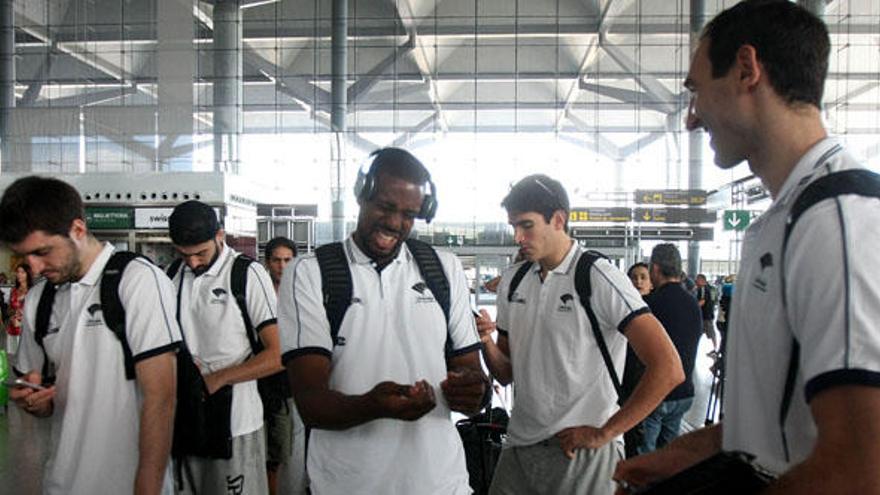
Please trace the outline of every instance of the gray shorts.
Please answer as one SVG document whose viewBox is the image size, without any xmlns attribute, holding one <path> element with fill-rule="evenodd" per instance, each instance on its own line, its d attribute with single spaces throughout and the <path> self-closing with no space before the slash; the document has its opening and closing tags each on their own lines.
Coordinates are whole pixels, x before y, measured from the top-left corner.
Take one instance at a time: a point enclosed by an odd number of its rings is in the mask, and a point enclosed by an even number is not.
<svg viewBox="0 0 880 495">
<path fill-rule="evenodd" d="M 228 459 L 212 459 L 197 457 L 187 457 L 182 460 L 183 487 L 176 482 L 177 494 L 261 494 L 268 493 L 264 430 L 261 428 L 254 432 L 232 438 L 232 457 Z M 177 474 L 178 466 L 174 466 Z"/>
<path fill-rule="evenodd" d="M 598 449 L 577 449 L 575 459 L 569 460 L 563 453 L 559 440 L 552 438 L 533 445 L 518 447 L 508 447 L 503 450 L 494 474 L 489 495 L 515 495 L 538 494 L 544 495 L 569 494 L 613 495 L 616 488 L 612 475 L 618 462 L 624 458 L 624 450 L 622 441 L 617 439 Z"/>
<path fill-rule="evenodd" d="M 276 466 L 283 464 L 289 461 L 292 453 L 293 439 L 294 432 L 293 427 L 293 416 L 292 412 L 294 408 L 293 399 L 289 398 L 279 402 L 280 407 L 273 411 L 266 410 L 264 414 L 264 425 L 266 436 L 266 449 L 267 453 L 266 458 L 268 464 Z"/>
</svg>

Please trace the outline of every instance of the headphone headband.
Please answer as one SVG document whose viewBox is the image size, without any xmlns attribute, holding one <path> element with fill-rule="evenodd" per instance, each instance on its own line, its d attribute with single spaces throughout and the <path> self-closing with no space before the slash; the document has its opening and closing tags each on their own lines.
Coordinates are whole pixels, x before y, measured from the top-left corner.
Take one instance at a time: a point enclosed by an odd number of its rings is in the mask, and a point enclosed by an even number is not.
<svg viewBox="0 0 880 495">
<path fill-rule="evenodd" d="M 371 199 L 375 195 L 377 184 L 376 173 L 376 161 L 384 154 L 393 150 L 409 154 L 408 152 L 394 148 L 384 148 L 375 151 L 370 155 L 372 158 L 366 171 L 365 172 L 363 164 L 359 169 L 358 176 L 354 188 L 355 197 L 367 201 Z M 423 191 L 423 198 L 417 218 L 423 219 L 429 224 L 435 216 L 437 208 L 436 191 L 436 187 L 431 178 L 430 173 L 427 173 L 426 184 L 428 189 Z M 424 170 L 424 166 L 414 156 L 413 158 Z"/>
</svg>

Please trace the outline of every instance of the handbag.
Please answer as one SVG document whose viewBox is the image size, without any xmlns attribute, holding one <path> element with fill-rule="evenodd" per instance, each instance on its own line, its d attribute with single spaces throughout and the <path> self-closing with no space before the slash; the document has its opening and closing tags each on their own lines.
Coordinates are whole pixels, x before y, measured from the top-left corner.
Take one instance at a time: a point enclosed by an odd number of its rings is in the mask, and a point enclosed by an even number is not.
<svg viewBox="0 0 880 495">
<path fill-rule="evenodd" d="M 754 462 L 754 456 L 740 451 L 722 451 L 685 470 L 657 483 L 635 492 L 646 495 L 742 495 L 757 494 L 776 477 Z"/>
</svg>

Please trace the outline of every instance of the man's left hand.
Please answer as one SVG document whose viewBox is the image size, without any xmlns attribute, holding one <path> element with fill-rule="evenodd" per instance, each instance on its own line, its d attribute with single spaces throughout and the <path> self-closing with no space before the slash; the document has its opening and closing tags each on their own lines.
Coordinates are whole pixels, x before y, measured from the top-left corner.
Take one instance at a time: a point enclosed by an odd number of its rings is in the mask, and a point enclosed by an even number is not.
<svg viewBox="0 0 880 495">
<path fill-rule="evenodd" d="M 602 447 L 614 438 L 602 429 L 589 426 L 579 426 L 577 427 L 568 427 L 555 435 L 560 441 L 563 452 L 567 458 L 574 459 L 576 449 L 596 449 Z"/>
<path fill-rule="evenodd" d="M 481 410 L 482 400 L 488 384 L 488 380 L 482 372 L 470 369 L 462 369 L 455 371 L 448 371 L 447 379 L 441 382 L 441 389 L 451 410 L 468 415 L 475 414 Z"/>
</svg>

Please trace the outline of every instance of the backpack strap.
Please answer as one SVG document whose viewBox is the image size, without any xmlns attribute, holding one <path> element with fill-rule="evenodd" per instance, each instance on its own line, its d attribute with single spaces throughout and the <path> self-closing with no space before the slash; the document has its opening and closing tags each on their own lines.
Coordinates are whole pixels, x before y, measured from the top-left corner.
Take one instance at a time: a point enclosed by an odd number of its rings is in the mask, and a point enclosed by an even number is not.
<svg viewBox="0 0 880 495">
<path fill-rule="evenodd" d="M 783 241 L 780 266 L 783 308 L 787 307 L 785 276 L 785 256 L 790 236 L 798 220 L 809 208 L 822 201 L 844 195 L 855 195 L 880 199 L 880 175 L 865 169 L 851 169 L 831 173 L 815 180 L 804 189 L 793 202 L 786 224 Z M 790 460 L 787 439 L 785 432 L 785 423 L 791 403 L 799 366 L 800 346 L 795 337 L 792 337 L 792 350 L 787 370 L 785 383 L 780 407 L 779 420 L 786 461 Z"/>
<path fill-rule="evenodd" d="M 101 308 L 104 321 L 120 342 L 123 351 L 126 379 L 131 380 L 135 379 L 135 367 L 132 352 L 127 339 L 125 321 L 125 311 L 119 296 L 119 287 L 124 270 L 130 262 L 137 258 L 146 258 L 133 252 L 122 251 L 113 253 L 104 268 L 100 284 L 100 294 Z"/>
<path fill-rule="evenodd" d="M 588 316 L 593 334 L 618 397 L 618 405 L 622 405 L 623 399 L 622 387 L 605 340 L 602 334 L 598 319 L 590 304 L 591 290 L 590 271 L 595 262 L 599 259 L 608 259 L 604 255 L 596 251 L 589 250 L 582 253 L 578 260 L 575 273 L 575 285 L 582 306 Z"/>
<path fill-rule="evenodd" d="M 247 336 L 252 348 L 252 351 L 254 355 L 260 352 L 263 348 L 262 342 L 258 338 L 247 308 L 246 294 L 247 274 L 250 264 L 255 261 L 251 258 L 243 254 L 240 254 L 234 259 L 231 271 L 231 290 L 241 314 L 245 327 Z"/>
<path fill-rule="evenodd" d="M 166 269 L 166 274 L 169 278 L 173 279 L 178 272 L 179 272 L 183 262 L 183 258 L 176 258 Z"/>
<path fill-rule="evenodd" d="M 512 302 L 513 295 L 523 279 L 533 265 L 533 262 L 529 261 L 525 261 L 519 268 L 514 275 L 512 279 L 509 287 L 507 296 L 508 302 Z"/>
<path fill-rule="evenodd" d="M 411 238 L 405 241 L 418 266 L 423 279 L 442 309 L 447 326 L 447 336 L 445 344 L 445 350 L 448 356 L 453 350 L 453 343 L 448 328 L 450 305 L 450 286 L 441 262 L 434 248 L 424 242 Z"/>
<path fill-rule="evenodd" d="M 352 299 L 352 289 L 353 283 L 348 261 L 342 242 L 335 242 L 318 247 L 315 251 L 321 274 L 323 303 L 330 325 L 330 330 L 333 346 L 337 344 L 338 335 L 343 319 Z"/>
<path fill-rule="evenodd" d="M 44 288 L 38 303 L 35 321 L 35 328 L 34 337 L 36 342 L 42 351 L 44 359 L 41 370 L 42 380 L 43 384 L 51 384 L 55 382 L 54 367 L 50 362 L 43 341 L 47 334 L 56 291 L 56 286 L 46 279 Z"/>
</svg>

